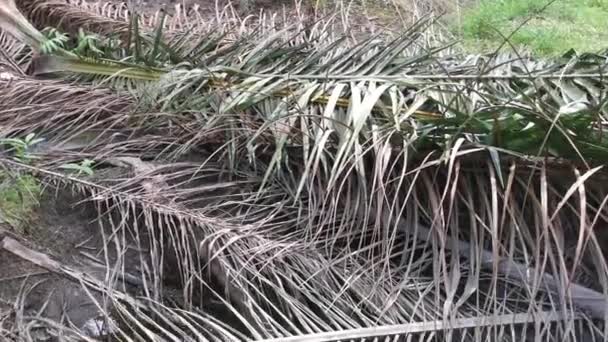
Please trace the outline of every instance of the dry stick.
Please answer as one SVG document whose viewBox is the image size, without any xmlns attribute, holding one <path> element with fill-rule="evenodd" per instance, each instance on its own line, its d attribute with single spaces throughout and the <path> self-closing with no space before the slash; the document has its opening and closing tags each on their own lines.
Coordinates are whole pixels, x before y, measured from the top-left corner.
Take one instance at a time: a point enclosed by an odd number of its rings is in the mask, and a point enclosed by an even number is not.
<svg viewBox="0 0 608 342">
<path fill-rule="evenodd" d="M 24 246 L 17 240 L 7 236 L 0 236 L 0 250 L 4 249 L 21 258 L 50 271 L 67 277 L 86 286 L 91 289 L 105 294 L 109 294 L 114 297 L 129 304 L 138 309 L 148 309 L 145 305 L 123 293 L 105 285 L 85 272 L 75 270 L 66 265 L 54 260 L 46 254 L 36 251 Z M 43 320 L 48 323 L 53 324 L 52 320 L 45 320 L 39 317 L 36 317 L 37 320 Z"/>
<path fill-rule="evenodd" d="M 62 268 L 60 263 L 51 259 L 48 255 L 35 251 L 24 246 L 16 240 L 10 237 L 5 237 L 0 243 L 0 248 L 8 251 L 15 255 L 36 265 L 55 273 L 63 273 Z"/>
<path fill-rule="evenodd" d="M 481 249 L 480 265 L 483 269 L 496 271 L 508 278 L 531 285 L 536 284 L 540 287 L 544 287 L 556 293 L 564 288 L 559 284 L 559 280 L 550 274 L 544 273 L 538 276 L 536 270 L 523 264 L 504 259 L 496 262 L 497 269 L 494 269 L 495 263 L 494 257 L 492 252 Z M 570 291 L 570 297 L 575 306 L 587 312 L 592 318 L 605 320 L 608 309 L 608 297 L 601 293 L 576 283 L 571 282 L 568 287 Z M 469 242 L 458 240 L 457 242 L 458 246 L 456 252 L 466 259 L 469 259 L 472 246 Z M 431 229 L 418 224 L 418 233 L 417 239 L 428 241 L 423 237 L 432 235 Z M 411 230 L 402 218 L 397 224 L 397 230 L 402 232 L 407 235 L 411 235 Z M 450 249 L 449 244 L 445 248 Z"/>
<path fill-rule="evenodd" d="M 527 313 L 497 315 L 495 316 L 481 316 L 443 321 L 443 320 L 393 325 L 387 325 L 376 327 L 353 329 L 322 333 L 318 333 L 299 336 L 277 338 L 261 340 L 260 342 L 322 342 L 343 341 L 370 340 L 380 337 L 395 336 L 444 330 L 447 329 L 460 329 L 512 324 L 520 324 L 533 323 L 539 320 L 546 323 L 559 321 L 564 319 L 565 313 L 553 312 L 540 312 L 537 316 Z"/>
<path fill-rule="evenodd" d="M 46 254 L 33 250 L 23 245 L 15 239 L 5 236 L 0 242 L 0 250 L 3 249 L 21 258 L 52 272 L 68 277 L 75 281 L 86 285 L 96 291 L 104 293 L 108 293 L 138 308 L 144 308 L 141 304 L 120 292 L 108 287 L 100 282 L 95 278 L 84 272 L 75 270 L 68 266 L 54 260 Z"/>
<path fill-rule="evenodd" d="M 20 74 L 20 76 L 26 76 L 26 75 L 22 68 L 2 49 L 0 49 L 0 54 L 3 59 L 10 65 L 12 69 Z"/>
<path fill-rule="evenodd" d="M 16 280 L 16 279 L 27 278 L 36 276 L 41 275 L 46 275 L 50 273 L 49 271 L 42 271 L 38 272 L 32 272 L 24 274 L 18 275 L 13 276 L 9 277 L 0 278 L 0 282 Z"/>
</svg>

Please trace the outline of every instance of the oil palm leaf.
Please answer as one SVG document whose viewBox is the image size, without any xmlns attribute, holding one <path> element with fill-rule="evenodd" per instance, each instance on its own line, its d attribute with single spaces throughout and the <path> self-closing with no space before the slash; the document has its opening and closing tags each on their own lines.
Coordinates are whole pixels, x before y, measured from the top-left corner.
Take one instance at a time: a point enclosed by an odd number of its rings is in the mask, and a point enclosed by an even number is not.
<svg viewBox="0 0 608 342">
<path fill-rule="evenodd" d="M 539 188 L 550 200 L 540 201 L 535 189 L 527 185 L 527 171 L 520 175 L 513 171 L 507 175 L 509 186 L 504 191 L 496 186 L 495 174 L 482 182 L 478 173 L 461 173 L 460 157 L 454 157 L 453 176 L 437 162 L 409 171 L 376 164 L 369 171 L 370 175 L 386 175 L 366 182 L 369 198 L 358 199 L 358 178 L 348 177 L 325 203 L 315 200 L 332 189 L 321 184 L 315 192 L 306 192 L 294 208 L 291 195 L 283 190 L 295 186 L 286 178 L 276 178 L 259 192 L 253 192 L 265 171 L 258 170 L 249 190 L 235 182 L 234 195 L 218 197 L 210 203 L 202 199 L 207 175 L 224 173 L 210 162 L 161 166 L 158 171 L 169 187 L 164 189 L 161 197 L 149 192 L 149 187 L 134 187 L 155 174 L 142 174 L 111 187 L 84 182 L 49 171 L 37 170 L 62 181 L 77 184 L 84 192 L 121 213 L 119 220 L 110 222 L 114 231 L 128 231 L 129 213 L 144 209 L 147 225 L 137 228 L 152 234 L 154 229 L 163 229 L 171 238 L 168 246 L 156 240 L 158 250 L 177 250 L 181 255 L 180 269 L 185 279 L 199 273 L 196 262 L 214 266 L 214 276 L 225 280 L 217 280 L 229 294 L 224 300 L 243 316 L 239 319 L 247 322 L 245 330 L 260 339 L 350 329 L 339 336 L 361 337 L 360 333 L 375 334 L 360 328 L 404 322 L 427 322 L 443 316 L 444 322 L 475 322 L 479 317 L 498 314 L 482 304 L 484 300 L 499 301 L 491 282 L 509 282 L 502 276 L 509 275 L 499 268 L 497 277 L 482 271 L 493 263 L 481 246 L 491 246 L 490 255 L 505 256 L 499 264 L 511 265 L 518 259 L 543 260 L 533 251 L 542 249 L 557 268 L 543 271 L 542 264 L 530 272 L 547 272 L 560 279 L 570 276 L 560 266 L 563 251 L 560 243 L 537 239 L 543 233 L 528 226 L 527 212 L 549 214 L 561 234 L 570 234 L 579 217 L 574 206 L 545 206 L 565 199 L 566 188 Z M 532 283 L 511 284 L 510 304 L 497 310 L 505 315 L 525 312 L 538 305 L 551 311 L 571 310 L 562 289 L 552 290 L 532 279 Z M 604 215 L 598 201 L 602 199 L 603 188 L 594 184 L 586 197 L 593 200 L 584 204 L 586 216 Z M 525 209 L 511 204 L 503 219 L 490 216 L 490 212 L 500 212 L 500 203 L 511 197 L 518 204 L 521 196 L 534 198 Z M 469 254 L 468 261 L 457 261 L 449 251 L 454 241 L 452 233 L 473 241 L 469 248 L 456 247 L 458 253 Z M 440 207 L 457 207 L 456 198 L 462 198 L 462 205 L 469 207 L 470 219 L 460 216 L 459 211 L 442 211 Z M 449 187 L 449 180 L 458 185 L 442 204 L 443 186 Z M 463 294 L 450 292 L 453 285 L 465 280 L 467 290 Z M 151 276 L 160 278 L 165 272 L 161 262 Z M 198 251 L 183 241 L 202 241 Z M 414 333 L 402 327 L 394 327 L 394 334 Z M 485 197 L 473 199 L 471 182 L 477 185 L 475 192 Z M 374 211 L 368 205 L 381 209 L 381 216 L 370 216 Z M 418 221 L 431 223 L 431 230 L 424 230 Z M 565 326 L 579 319 L 566 318 L 559 326 Z M 115 145 L 113 157 L 119 156 L 122 149 Z M 455 279 L 454 284 L 440 275 L 444 273 Z M 98 120 L 100 125 L 114 125 L 110 121 Z M 383 264 L 390 266 L 384 272 L 376 267 Z M 381 190 L 384 200 L 373 200 Z M 497 203 L 491 199 L 496 193 L 501 200 Z M 401 224 L 400 213 L 408 213 Z M 440 274 L 430 277 L 432 268 Z M 537 243 L 543 243 L 544 248 L 534 248 Z M 507 225 L 520 228 L 504 230 Z M 445 255 L 446 259 L 437 258 L 432 255 Z M 509 321 L 507 329 L 516 329 Z M 220 155 L 218 165 L 225 165 Z M 589 178 L 574 188 L 593 180 Z"/>
<path fill-rule="evenodd" d="M 20 75 L 24 75 L 25 71 L 28 67 L 31 60 L 31 50 L 29 46 L 22 43 L 3 31 L 0 31 L 0 62 L 1 68 L 14 72 Z"/>
<path fill-rule="evenodd" d="M 493 218 L 484 213 L 501 208 L 490 202 L 465 200 L 464 204 L 472 206 L 469 210 L 481 228 L 458 228 L 462 221 L 450 212 L 437 216 L 425 210 L 438 205 L 441 198 L 441 185 L 433 186 L 427 180 L 436 170 L 416 172 L 424 181 L 412 185 L 414 198 L 397 204 L 398 210 L 410 213 L 401 228 L 391 218 L 392 209 L 385 207 L 386 218 L 360 226 L 358 222 L 364 223 L 366 215 L 357 218 L 347 214 L 352 202 L 340 203 L 340 217 L 349 221 L 344 223 L 325 221 L 336 214 L 318 211 L 314 221 L 325 222 L 322 226 L 309 226 L 308 220 L 301 220 L 297 208 L 267 206 L 258 194 L 252 197 L 241 191 L 240 205 L 251 213 L 261 209 L 261 221 L 249 216 L 254 222 L 245 225 L 239 216 L 219 218 L 213 214 L 213 206 L 236 201 L 220 199 L 214 204 L 184 211 L 183 204 L 171 204 L 160 202 L 144 189 L 120 190 L 121 186 L 110 188 L 70 179 L 44 170 L 44 174 L 77 184 L 94 198 L 106 203 L 111 199 L 114 209 L 122 213 L 120 221 L 112 223 L 114 232 L 132 229 L 124 225 L 134 205 L 151 215 L 162 214 L 162 225 L 177 253 L 196 253 L 183 255 L 181 269 L 185 276 L 199 273 L 195 267 L 197 255 L 216 270 L 215 276 L 223 275 L 221 282 L 228 293 L 227 298 L 247 322 L 250 335 L 267 338 L 351 329 L 340 334 L 341 338 L 374 337 L 378 330 L 365 331 L 364 327 L 410 322 L 412 327 L 386 327 L 384 333 L 396 336 L 431 331 L 423 325 L 417 325 L 412 322 L 426 322 L 442 316 L 447 329 L 439 332 L 444 335 L 457 327 L 464 329 L 485 315 L 505 315 L 505 320 L 488 324 L 493 327 L 499 324 L 513 330 L 516 335 L 521 334 L 512 324 L 530 322 L 535 319 L 521 314 L 539 306 L 552 311 L 540 317 L 559 317 L 564 327 L 580 318 L 563 316 L 557 313 L 570 308 L 568 302 L 560 299 L 564 293 L 546 288 L 547 284 L 532 281 L 524 284 L 509 283 L 510 292 L 505 294 L 511 303 L 497 308 L 484 308 L 484 300 L 496 301 L 498 294 L 491 288 L 506 281 L 503 270 L 492 276 L 481 269 L 496 262 L 495 256 L 507 258 L 498 264 L 512 265 L 519 256 L 533 255 L 534 260 L 542 260 L 525 243 L 543 243 L 535 238 L 536 230 L 528 228 L 516 205 L 500 222 L 515 225 L 533 236 L 519 235 L 518 229 L 504 230 L 506 237 L 501 238 L 502 226 L 492 226 Z M 535 201 L 528 210 L 551 213 L 554 221 L 564 225 L 561 234 L 569 234 L 568 219 L 572 214 L 571 209 L 550 209 Z M 450 234 L 465 234 L 476 247 L 459 247 L 469 261 L 458 261 L 449 251 L 455 242 Z M 508 178 L 515 181 L 514 189 L 499 193 L 506 196 L 535 196 L 532 188 L 523 193 L 519 190 L 526 187 L 525 178 L 511 173 Z M 464 175 L 457 175 L 455 181 L 463 186 L 444 203 L 449 207 L 455 197 L 464 196 L 471 200 L 471 190 Z M 551 262 L 556 261 L 559 270 L 560 247 L 547 240 L 543 249 Z M 194 174 L 187 167 L 206 173 L 199 165 L 166 168 L 163 179 L 171 179 L 176 170 L 182 170 L 184 175 Z M 205 237 L 198 252 L 182 244 L 200 235 Z M 268 201 L 274 204 L 286 197 L 267 186 Z M 543 271 L 543 266 L 538 265 L 527 272 L 549 272 L 560 278 L 568 275 L 561 270 Z M 489 180 L 478 189 L 485 196 L 494 196 L 486 190 L 496 190 Z M 433 222 L 430 235 L 420 228 L 416 220 Z M 180 194 L 200 188 L 195 182 L 182 184 Z M 452 286 L 466 279 L 465 292 L 451 293 Z M 135 229 L 155 229 L 155 219 L 150 215 L 146 225 Z M 382 238 L 382 227 L 396 227 L 397 231 L 389 232 L 389 239 Z M 489 257 L 482 252 L 483 246 L 494 240 Z M 335 334 L 321 334 L 303 338 L 329 338 Z M 170 199 L 174 190 L 167 188 L 162 197 Z M 497 233 L 483 232 L 486 225 Z M 377 265 L 386 264 L 388 268 L 382 272 Z M 427 275 L 432 269 L 439 273 L 434 277 Z M 163 276 L 161 267 L 153 276 Z M 188 232 L 186 237 L 179 237 L 179 231 Z M 508 340 L 508 336 L 500 334 L 500 339 Z M 159 244 L 160 249 L 172 248 Z M 446 259 L 431 256 L 445 255 Z M 580 334 L 578 330 L 566 334 Z M 448 229 L 447 222 L 454 222 Z"/>
</svg>

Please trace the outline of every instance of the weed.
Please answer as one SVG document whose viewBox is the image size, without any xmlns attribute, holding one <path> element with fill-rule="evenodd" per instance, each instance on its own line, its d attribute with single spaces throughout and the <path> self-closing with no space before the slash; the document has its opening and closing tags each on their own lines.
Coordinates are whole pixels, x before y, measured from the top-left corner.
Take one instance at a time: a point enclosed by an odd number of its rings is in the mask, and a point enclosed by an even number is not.
<svg viewBox="0 0 608 342">
<path fill-rule="evenodd" d="M 38 205 L 38 201 L 41 194 L 41 186 L 38 180 L 34 176 L 27 174 L 14 174 L 7 171 L 0 171 L 0 223 L 9 225 L 16 232 L 23 234 L 27 232 L 26 226 L 33 214 L 34 210 Z"/>
<path fill-rule="evenodd" d="M 13 158 L 21 162 L 25 163 L 29 163 L 35 157 L 30 154 L 32 147 L 45 140 L 42 138 L 36 138 L 34 133 L 32 133 L 23 138 L 4 138 L 0 139 L 0 145 L 9 145 L 9 152 L 12 152 Z"/>
<path fill-rule="evenodd" d="M 21 234 L 25 233 L 24 225 L 28 222 L 33 210 L 38 204 L 38 200 L 41 194 L 41 187 L 39 181 L 32 175 L 20 172 L 15 174 L 11 173 L 7 170 L 0 171 L 0 224 L 7 224 Z M 29 164 L 36 158 L 31 153 L 32 148 L 44 140 L 41 138 L 36 138 L 35 134 L 31 133 L 24 138 L 6 138 L 0 139 L 0 145 L 5 145 L 9 147 L 7 152 L 11 153 L 13 159 L 22 163 Z M 93 167 L 94 161 L 89 159 L 85 159 L 78 163 L 67 163 L 60 166 L 61 169 L 74 172 L 78 175 L 82 174 L 93 175 Z"/>
<path fill-rule="evenodd" d="M 78 163 L 69 163 L 61 165 L 60 168 L 67 170 L 75 171 L 76 174 L 79 175 L 84 173 L 90 176 L 94 174 L 93 165 L 94 161 L 89 159 L 85 159 Z"/>
<path fill-rule="evenodd" d="M 9 225 L 17 232 L 21 234 L 27 233 L 25 227 L 38 203 L 39 198 L 41 194 L 41 187 L 40 183 L 34 176 L 27 173 L 19 172 L 14 173 L 6 169 L 0 171 L 0 223 Z M 30 153 L 33 146 L 43 141 L 43 138 L 36 138 L 35 134 L 31 133 L 24 138 L 6 138 L 0 139 L 0 145 L 5 145 L 9 146 L 8 152 L 12 153 L 12 158 L 18 161 L 26 164 L 30 164 L 34 158 Z"/>
<path fill-rule="evenodd" d="M 479 4 L 464 11 L 460 27 L 457 27 L 465 42 L 466 47 L 477 52 L 487 52 L 497 47 L 503 40 L 503 36 L 508 36 L 517 29 L 510 42 L 518 48 L 524 48 L 540 55 L 547 56 L 557 56 L 571 49 L 581 52 L 597 51 L 608 47 L 608 28 L 605 24 L 605 19 L 608 15 L 608 0 L 561 0 L 553 3 L 543 10 L 548 1 L 510 0 L 482 0 Z M 530 19 L 526 24 L 517 30 L 526 19 Z"/>
</svg>

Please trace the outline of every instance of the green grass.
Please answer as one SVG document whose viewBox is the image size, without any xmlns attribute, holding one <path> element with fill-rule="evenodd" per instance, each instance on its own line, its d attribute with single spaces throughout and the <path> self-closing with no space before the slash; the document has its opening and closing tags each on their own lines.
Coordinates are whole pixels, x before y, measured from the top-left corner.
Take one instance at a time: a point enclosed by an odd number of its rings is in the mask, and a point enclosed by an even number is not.
<svg viewBox="0 0 608 342">
<path fill-rule="evenodd" d="M 41 186 L 38 180 L 33 176 L 26 174 L 15 174 L 10 176 L 4 172 L 0 172 L 0 222 L 9 225 L 16 231 L 23 234 L 26 231 L 25 226 L 32 216 L 34 209 L 38 206 L 38 202 L 41 192 Z"/>
<path fill-rule="evenodd" d="M 460 19 L 452 17 L 454 30 L 462 37 L 467 50 L 478 52 L 488 52 L 497 48 L 504 40 L 501 35 L 508 36 L 527 19 L 531 17 L 530 21 L 517 31 L 509 41 L 519 49 L 523 48 L 541 56 L 558 56 L 573 48 L 578 52 L 596 52 L 608 48 L 608 0 L 557 0 L 543 11 L 540 10 L 549 2 L 545 0 L 534 1 L 528 0 L 480 0 L 475 3 L 471 3 L 468 8 L 463 11 Z"/>
</svg>

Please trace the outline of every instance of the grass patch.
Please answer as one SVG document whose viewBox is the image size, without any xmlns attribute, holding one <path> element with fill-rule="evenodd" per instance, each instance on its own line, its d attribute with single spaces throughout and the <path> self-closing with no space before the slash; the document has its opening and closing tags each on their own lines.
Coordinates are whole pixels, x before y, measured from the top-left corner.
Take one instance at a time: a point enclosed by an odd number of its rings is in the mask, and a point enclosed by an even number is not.
<svg viewBox="0 0 608 342">
<path fill-rule="evenodd" d="M 5 171 L 0 171 L 0 222 L 9 225 L 18 233 L 23 234 L 27 232 L 26 225 L 32 216 L 34 209 L 38 206 L 41 193 L 41 186 L 38 180 L 34 177 L 28 174 L 9 174 Z"/>
<path fill-rule="evenodd" d="M 531 17 L 532 19 L 516 32 L 510 41 L 519 49 L 524 49 L 543 56 L 558 56 L 573 48 L 578 52 L 595 52 L 608 48 L 608 26 L 605 21 L 608 16 L 608 0 L 560 0 L 556 1 L 543 10 L 548 1 L 512 0 L 479 0 L 477 5 L 473 4 L 467 9 L 463 11 L 460 19 L 452 17 L 451 21 L 457 34 L 463 38 L 465 47 L 470 51 L 481 52 L 489 52 L 498 47 L 503 41 L 502 35 L 507 36 L 526 20 Z"/>
</svg>

